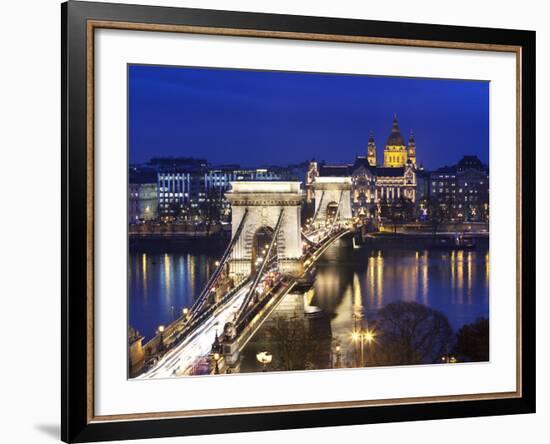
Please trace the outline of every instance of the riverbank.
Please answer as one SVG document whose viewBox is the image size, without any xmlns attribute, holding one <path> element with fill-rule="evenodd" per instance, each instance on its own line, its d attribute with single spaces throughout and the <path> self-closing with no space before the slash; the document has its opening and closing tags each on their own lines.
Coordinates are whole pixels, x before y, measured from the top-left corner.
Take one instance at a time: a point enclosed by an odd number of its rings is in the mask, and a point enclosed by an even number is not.
<svg viewBox="0 0 550 444">
<path fill-rule="evenodd" d="M 128 245 L 130 253 L 179 253 L 183 252 L 201 254 L 201 253 L 214 254 L 222 254 L 230 240 L 230 233 L 221 232 L 207 236 L 195 236 L 187 234 L 154 234 L 150 233 L 146 234 L 130 234 Z"/>
<path fill-rule="evenodd" d="M 357 237 L 356 241 L 361 244 L 372 248 L 387 247 L 393 247 L 443 249 L 456 249 L 461 247 L 453 245 L 452 241 L 458 233 L 452 232 L 422 233 L 402 233 L 379 232 L 375 233 L 370 233 Z M 460 233 L 461 238 L 469 242 L 469 249 L 487 249 L 489 246 L 489 234 L 484 232 L 470 232 L 468 233 Z M 443 242 L 449 240 L 449 243 Z"/>
</svg>

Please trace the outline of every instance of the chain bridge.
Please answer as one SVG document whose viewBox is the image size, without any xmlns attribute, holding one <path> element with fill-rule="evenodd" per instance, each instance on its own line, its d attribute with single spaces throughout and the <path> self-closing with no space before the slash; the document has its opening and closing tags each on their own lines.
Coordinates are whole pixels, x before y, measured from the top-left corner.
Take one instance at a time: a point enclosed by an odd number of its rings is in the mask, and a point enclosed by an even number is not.
<svg viewBox="0 0 550 444">
<path fill-rule="evenodd" d="M 144 369 L 139 378 L 154 378 L 214 372 L 239 372 L 240 352 L 286 296 L 307 274 L 326 250 L 336 241 L 353 230 L 350 192 L 352 179 L 337 177 L 318 178 L 315 191 L 315 209 L 313 217 L 302 222 L 301 213 L 304 197 L 300 182 L 239 181 L 231 183 L 231 190 L 225 194 L 232 208 L 232 238 L 204 288 L 191 307 L 144 346 L 150 355 L 154 355 L 153 364 Z M 214 369 L 212 367 L 212 356 L 216 356 Z"/>
</svg>

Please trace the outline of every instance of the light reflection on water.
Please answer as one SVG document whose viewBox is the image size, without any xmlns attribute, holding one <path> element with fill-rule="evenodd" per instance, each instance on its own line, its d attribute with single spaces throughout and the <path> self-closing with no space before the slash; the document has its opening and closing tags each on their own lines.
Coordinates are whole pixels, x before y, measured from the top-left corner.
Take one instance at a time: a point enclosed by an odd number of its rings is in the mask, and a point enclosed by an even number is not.
<svg viewBox="0 0 550 444">
<path fill-rule="evenodd" d="M 315 295 L 310 303 L 321 308 L 332 318 L 331 325 L 333 335 L 342 340 L 347 340 L 355 318 L 358 312 L 366 322 L 375 316 L 376 311 L 389 303 L 397 301 L 414 301 L 441 311 L 447 316 L 453 329 L 457 330 L 463 325 L 474 321 L 479 317 L 489 317 L 489 282 L 488 253 L 485 249 L 474 251 L 455 251 L 400 249 L 372 250 L 365 248 L 355 250 L 336 247 L 329 249 L 317 266 L 314 284 Z"/>
<path fill-rule="evenodd" d="M 152 337 L 158 325 L 166 325 L 180 315 L 183 308 L 191 306 L 195 297 L 201 292 L 212 269 L 216 257 L 203 254 L 175 253 L 156 254 L 146 253 L 130 253 L 128 278 L 129 288 L 128 294 L 129 316 L 129 323 L 148 339 Z"/>
<path fill-rule="evenodd" d="M 446 315 L 455 330 L 479 317 L 489 317 L 489 254 L 487 248 L 473 251 L 451 251 L 416 249 L 397 249 L 371 250 L 365 247 L 356 249 L 335 245 L 327 251 L 317 266 L 313 289 L 306 298 L 313 305 L 320 307 L 331 319 L 330 326 L 334 337 L 347 340 L 355 318 L 361 314 L 367 323 L 377 310 L 393 301 L 415 301 L 441 311 Z M 149 339 L 160 324 L 167 324 L 180 314 L 183 308 L 191 306 L 195 297 L 201 292 L 210 273 L 214 268 L 215 255 L 180 253 L 152 254 L 147 253 L 131 253 L 129 257 L 129 323 Z"/>
</svg>

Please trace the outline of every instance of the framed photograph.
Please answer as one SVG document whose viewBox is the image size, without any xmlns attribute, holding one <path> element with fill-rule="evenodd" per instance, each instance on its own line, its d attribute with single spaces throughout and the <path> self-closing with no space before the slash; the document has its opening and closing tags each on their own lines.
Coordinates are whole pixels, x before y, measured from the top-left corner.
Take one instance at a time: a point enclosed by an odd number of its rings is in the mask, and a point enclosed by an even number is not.
<svg viewBox="0 0 550 444">
<path fill-rule="evenodd" d="M 62 440 L 78 442 L 526 413 L 535 412 L 535 32 L 524 31 L 68 1 L 62 5 L 62 254 Z"/>
</svg>

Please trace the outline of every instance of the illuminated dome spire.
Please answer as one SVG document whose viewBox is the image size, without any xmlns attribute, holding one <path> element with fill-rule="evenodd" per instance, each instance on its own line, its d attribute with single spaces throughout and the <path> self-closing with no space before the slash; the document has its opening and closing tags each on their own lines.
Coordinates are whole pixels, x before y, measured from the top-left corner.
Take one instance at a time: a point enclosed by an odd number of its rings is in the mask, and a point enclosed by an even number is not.
<svg viewBox="0 0 550 444">
<path fill-rule="evenodd" d="M 386 145 L 391 146 L 405 146 L 404 141 L 402 136 L 400 132 L 399 126 L 396 114 L 394 114 L 392 129 Z"/>
<path fill-rule="evenodd" d="M 415 142 L 413 130 L 411 128 L 409 139 L 409 147 L 411 147 L 411 146 L 415 147 Z"/>
<path fill-rule="evenodd" d="M 372 144 L 376 143 L 374 141 L 374 135 L 372 130 L 371 130 L 369 135 L 368 144 Z"/>
</svg>

